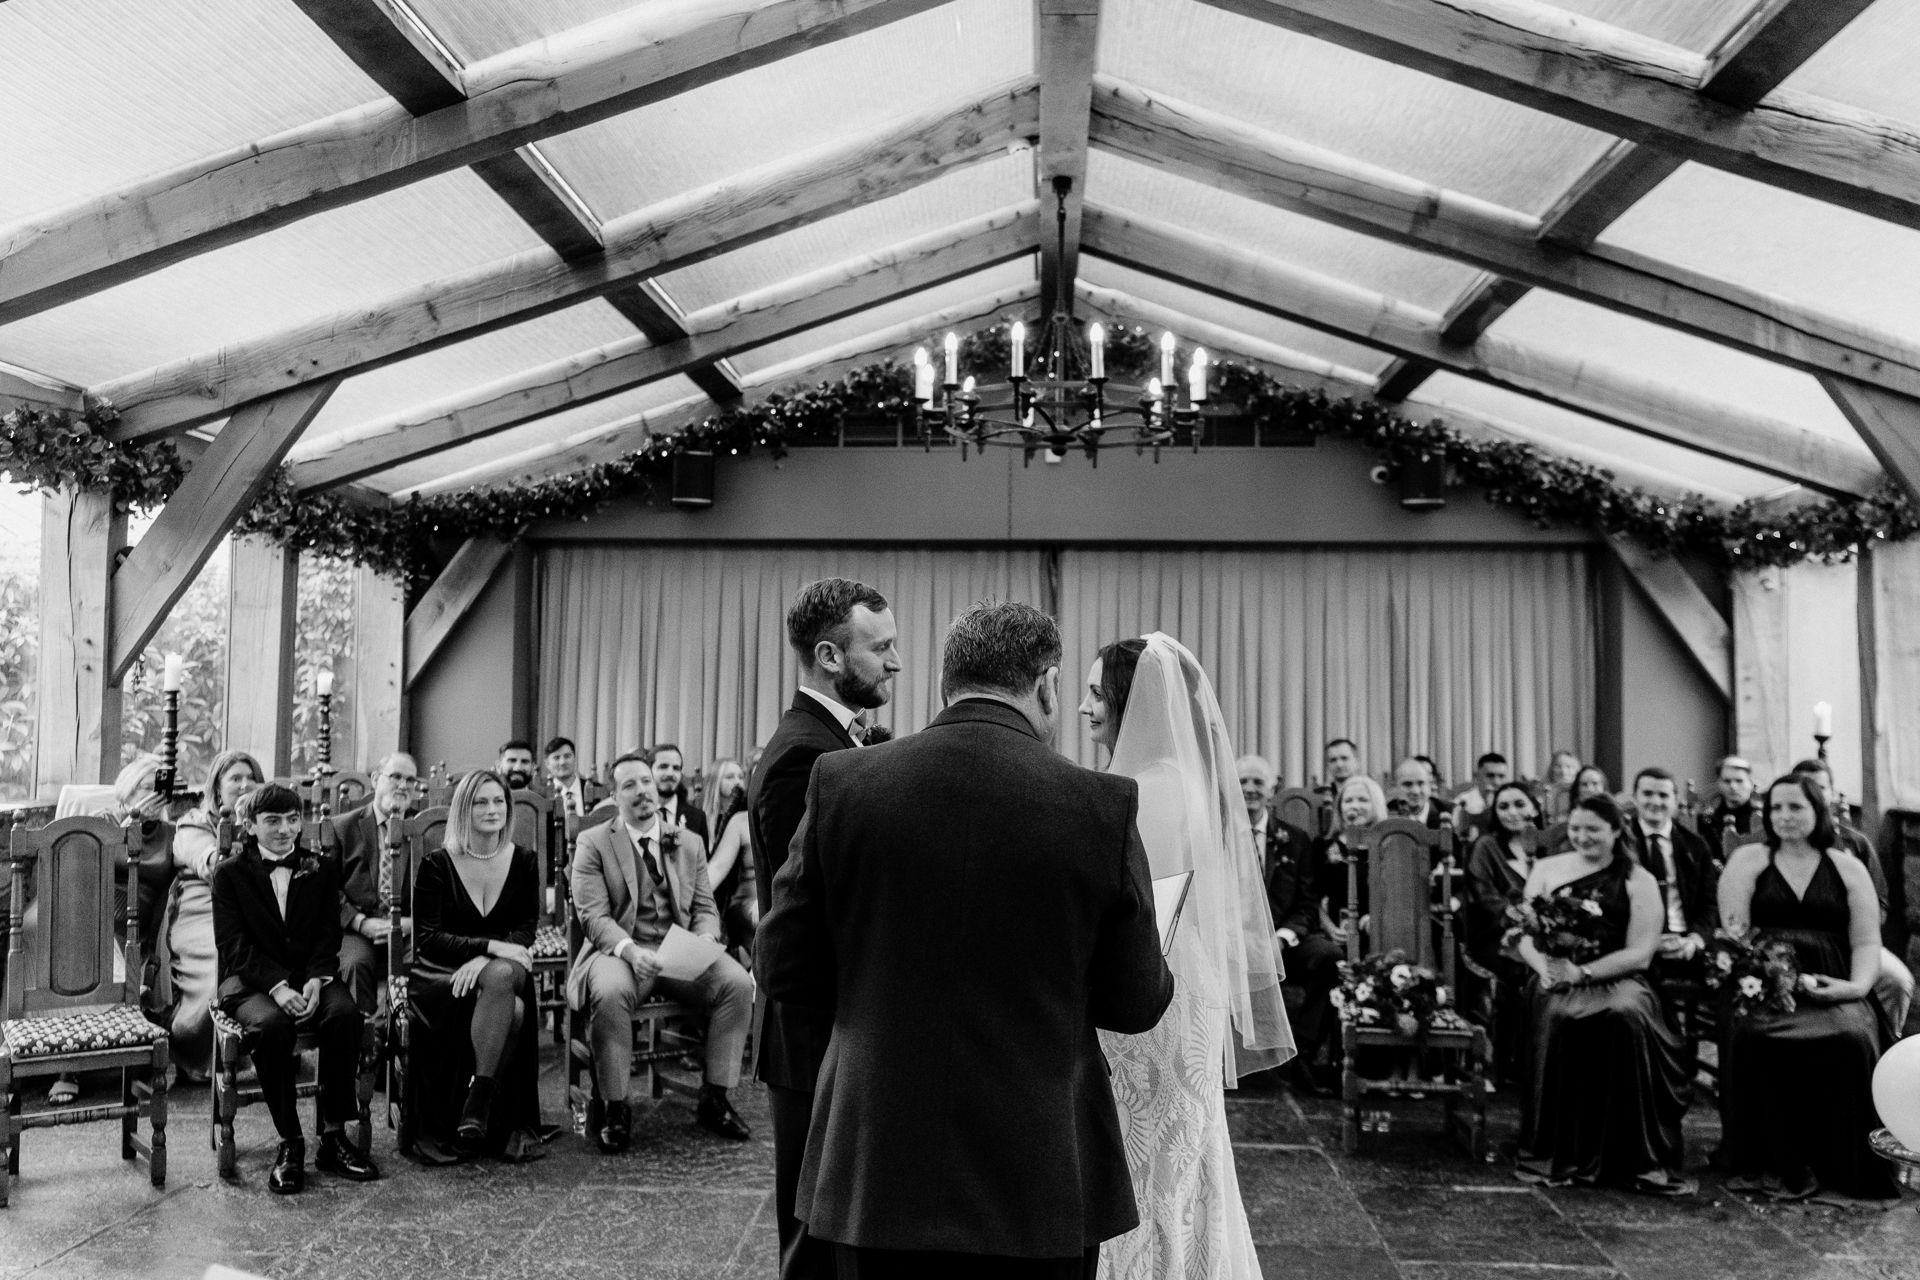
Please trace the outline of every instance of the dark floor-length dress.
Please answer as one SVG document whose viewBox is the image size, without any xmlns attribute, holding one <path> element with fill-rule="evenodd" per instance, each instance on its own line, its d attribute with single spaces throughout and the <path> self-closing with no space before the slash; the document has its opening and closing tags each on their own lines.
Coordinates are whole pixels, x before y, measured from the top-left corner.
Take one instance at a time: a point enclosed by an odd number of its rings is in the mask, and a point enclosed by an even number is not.
<svg viewBox="0 0 1920 1280">
<path fill-rule="evenodd" d="M 1520 1143 L 1521 1169 L 1551 1179 L 1631 1188 L 1638 1179 L 1658 1181 L 1677 1177 L 1684 1161 L 1681 1121 L 1688 1104 L 1689 1090 L 1682 1043 L 1667 1023 L 1653 989 L 1643 973 L 1587 985 L 1543 990 L 1535 977 L 1528 987 L 1531 1021 Z M 1569 883 L 1573 894 L 1594 900 L 1602 910 L 1602 955 L 1625 947 L 1631 912 L 1628 882 L 1634 864 L 1618 853 L 1608 866 Z"/>
<path fill-rule="evenodd" d="M 1763 1013 L 1735 1019 L 1731 1027 L 1726 1067 L 1724 1117 L 1728 1166 L 1747 1176 L 1774 1175 L 1789 1185 L 1803 1184 L 1809 1171 L 1826 1189 L 1864 1198 L 1890 1198 L 1898 1194 L 1890 1166 L 1870 1151 L 1867 1137 L 1880 1125 L 1870 1086 L 1885 1034 L 1881 1011 L 1872 997 L 1832 1005 L 1802 999 L 1791 1014 Z M 1755 882 L 1749 918 L 1756 938 L 1791 941 L 1801 974 L 1821 974 L 1844 980 L 1851 978 L 1850 910 L 1846 886 L 1829 853 L 1824 853 L 1803 897 L 1796 895 L 1771 858 Z"/>
<path fill-rule="evenodd" d="M 529 946 L 535 935 L 540 899 L 540 883 L 533 850 L 513 847 L 508 876 L 491 911 L 481 914 L 444 849 L 430 852 L 420 866 L 414 895 L 416 958 L 408 990 L 414 1018 L 408 1072 L 408 1087 L 421 1154 L 430 1160 L 449 1159 L 464 1150 L 454 1137 L 475 1067 L 470 1028 L 475 1005 L 474 991 L 456 1000 L 451 991 L 451 974 L 469 959 L 484 955 L 489 940 Z M 488 1134 L 478 1148 L 481 1153 L 522 1159 L 538 1154 L 538 1019 L 532 983 L 526 980 L 521 996 L 527 1006 L 518 1035 L 508 1043 L 497 1073 Z"/>
<path fill-rule="evenodd" d="M 1464 905 L 1464 950 L 1470 964 L 1463 966 L 1459 977 L 1461 1010 L 1490 1028 L 1493 1037 L 1497 1078 L 1504 1081 L 1520 1078 L 1525 1057 L 1526 988 L 1531 969 L 1507 950 L 1505 939 L 1509 924 L 1506 909 L 1523 901 L 1526 876 L 1509 862 L 1508 835 L 1504 830 L 1477 839 L 1466 863 Z"/>
</svg>

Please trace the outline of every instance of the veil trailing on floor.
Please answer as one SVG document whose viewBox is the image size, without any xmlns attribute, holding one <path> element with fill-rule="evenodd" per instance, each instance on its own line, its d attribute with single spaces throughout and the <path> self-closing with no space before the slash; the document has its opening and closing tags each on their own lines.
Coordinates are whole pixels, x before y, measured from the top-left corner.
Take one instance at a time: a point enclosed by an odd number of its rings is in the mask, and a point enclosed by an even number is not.
<svg viewBox="0 0 1920 1280">
<path fill-rule="evenodd" d="M 1202 972 L 1199 976 L 1207 1003 L 1227 1010 L 1231 1023 L 1224 1066 L 1226 1088 L 1234 1087 L 1239 1077 L 1282 1064 L 1296 1052 L 1281 993 L 1282 969 L 1261 874 L 1261 863 L 1239 787 L 1236 760 L 1212 685 L 1192 653 L 1170 636 L 1157 632 L 1148 635 L 1128 693 L 1110 768 L 1141 781 L 1140 828 L 1155 878 L 1191 869 L 1194 873 L 1179 931 L 1196 930 Z"/>
</svg>

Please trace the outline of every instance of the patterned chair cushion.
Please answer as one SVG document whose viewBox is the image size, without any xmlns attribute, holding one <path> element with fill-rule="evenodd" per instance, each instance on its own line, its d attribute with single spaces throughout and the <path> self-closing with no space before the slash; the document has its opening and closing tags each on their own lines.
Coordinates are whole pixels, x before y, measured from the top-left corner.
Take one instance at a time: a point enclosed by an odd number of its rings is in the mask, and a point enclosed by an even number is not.
<svg viewBox="0 0 1920 1280">
<path fill-rule="evenodd" d="M 565 931 L 557 925 L 544 925 L 539 927 L 530 950 L 532 957 L 537 960 L 556 959 L 564 959 L 568 953 L 568 939 Z"/>
<path fill-rule="evenodd" d="M 148 1045 L 167 1036 L 166 1030 L 146 1020 L 135 1007 L 127 1005 L 116 1005 L 103 1008 L 9 1021 L 0 1028 L 15 1058 L 23 1059 Z"/>
</svg>

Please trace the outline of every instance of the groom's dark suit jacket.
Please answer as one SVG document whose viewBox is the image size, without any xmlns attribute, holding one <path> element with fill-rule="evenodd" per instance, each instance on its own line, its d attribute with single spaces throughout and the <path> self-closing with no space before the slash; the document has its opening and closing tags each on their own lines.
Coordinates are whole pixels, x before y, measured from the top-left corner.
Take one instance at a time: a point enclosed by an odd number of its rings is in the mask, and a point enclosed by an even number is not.
<svg viewBox="0 0 1920 1280">
<path fill-rule="evenodd" d="M 923 732 L 874 748 L 823 755 L 814 766 L 806 814 L 756 940 L 759 979 L 775 1000 L 832 1011 L 832 1037 L 819 1077 L 796 1211 L 814 1237 L 869 1248 L 1062 1259 L 1132 1228 L 1138 1220 L 1107 1067 L 1094 1028 L 1139 1034 L 1157 1025 L 1175 985 L 1158 946 L 1147 860 L 1135 825 L 1139 791 L 1131 779 L 1084 770 L 1049 749 L 1013 707 L 980 698 L 946 708 Z"/>
<path fill-rule="evenodd" d="M 793 704 L 779 722 L 749 782 L 749 831 L 755 863 L 755 885 L 762 921 L 771 913 L 773 879 L 784 863 L 806 807 L 808 786 L 815 763 L 825 753 L 855 748 L 856 743 L 822 703 L 805 692 L 796 692 Z M 817 1009 L 785 1006 L 775 1000 L 766 1000 L 755 1036 L 758 1078 L 768 1085 L 811 1093 L 828 1041 L 832 1019 Z"/>
</svg>

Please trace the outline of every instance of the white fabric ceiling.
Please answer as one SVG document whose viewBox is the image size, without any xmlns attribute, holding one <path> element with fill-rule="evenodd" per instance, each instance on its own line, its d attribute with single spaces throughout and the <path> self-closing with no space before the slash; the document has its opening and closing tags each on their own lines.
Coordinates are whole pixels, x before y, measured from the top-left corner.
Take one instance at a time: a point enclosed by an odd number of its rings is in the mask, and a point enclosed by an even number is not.
<svg viewBox="0 0 1920 1280">
<path fill-rule="evenodd" d="M 0 251 L 12 225 L 147 176 L 383 97 L 383 91 L 288 0 L 6 0 L 0 21 Z M 1191 0 L 1105 0 L 1097 70 L 1266 130 L 1535 216 L 1546 212 L 1614 142 L 1609 135 Z M 329 211 L 0 326 L 0 361 L 85 387 L 254 338 L 542 245 L 535 233 L 477 177 L 464 169 Z M 1035 73 L 1033 0 L 951 0 L 910 18 L 785 58 L 537 144 L 557 174 L 602 221 L 818 146 L 845 141 Z M 1689 163 L 1619 220 L 1602 240 L 1920 342 L 1920 232 Z M 1088 161 L 1086 198 L 1124 213 L 1145 215 L 1442 315 L 1481 278 L 1477 270 L 1229 194 L 1095 148 Z M 1492 333 L 1851 441 L 1853 433 L 1811 376 L 1566 297 L 1534 292 L 1497 321 Z M 1034 197 L 1034 155 L 1017 148 L 905 192 L 667 275 L 656 283 L 687 313 Z M 314 438 L 635 334 L 631 321 L 597 299 L 351 377 L 308 431 Z M 1719 499 L 1771 493 L 1781 481 L 1468 380 L 1441 375 L 1422 394 L 1516 423 L 1580 456 L 1629 456 Z M 1880 0 L 1790 78 L 1788 87 L 1920 122 L 1920 0 Z M 411 11 L 463 66 L 656 0 L 410 0 Z M 1082 278 L 1373 376 L 1390 367 L 1389 355 L 1088 256 Z M 378 490 L 408 489 L 697 394 L 677 376 L 372 476 Z M 1036 278 L 1031 256 L 735 357 L 743 376 Z M 1562 0 L 1560 8 L 1704 55 L 1739 25 L 1759 0 Z"/>
</svg>

